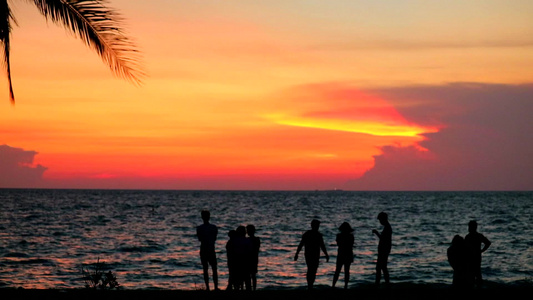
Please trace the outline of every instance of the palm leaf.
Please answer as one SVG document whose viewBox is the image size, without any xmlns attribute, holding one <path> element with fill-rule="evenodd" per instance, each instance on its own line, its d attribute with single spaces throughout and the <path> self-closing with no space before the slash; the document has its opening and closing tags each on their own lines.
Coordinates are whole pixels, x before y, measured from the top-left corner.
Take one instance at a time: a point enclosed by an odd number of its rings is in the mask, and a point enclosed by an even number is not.
<svg viewBox="0 0 533 300">
<path fill-rule="evenodd" d="M 14 103 L 14 94 L 13 90 L 11 77 L 10 56 L 10 43 L 11 23 L 12 20 L 16 25 L 16 22 L 11 13 L 7 0 L 0 0 L 0 41 L 3 47 L 2 46 L 3 55 L 4 59 L 3 64 L 7 74 L 9 87 L 10 97 L 11 102 Z"/>
<path fill-rule="evenodd" d="M 99 0 L 33 0 L 40 12 L 48 19 L 67 28 L 84 41 L 87 45 L 95 50 L 117 75 L 139 84 L 144 74 L 138 64 L 138 52 L 133 44 L 124 34 L 120 24 L 122 19 L 118 13 L 106 6 L 107 1 Z"/>
</svg>

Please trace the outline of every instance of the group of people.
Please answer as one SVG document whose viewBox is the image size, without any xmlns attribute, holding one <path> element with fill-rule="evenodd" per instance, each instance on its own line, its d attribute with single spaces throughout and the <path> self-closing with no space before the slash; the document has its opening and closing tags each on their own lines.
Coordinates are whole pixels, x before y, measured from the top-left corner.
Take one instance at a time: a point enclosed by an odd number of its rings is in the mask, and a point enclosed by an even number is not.
<svg viewBox="0 0 533 300">
<path fill-rule="evenodd" d="M 256 279 L 260 241 L 255 235 L 255 228 L 252 224 L 246 227 L 242 226 L 228 232 L 229 240 L 226 245 L 229 276 L 227 290 L 256 289 Z M 477 232 L 477 224 L 474 220 L 469 225 L 469 232 L 464 239 L 460 235 L 455 236 L 447 253 L 449 262 L 454 271 L 453 280 L 453 285 L 459 287 L 466 287 L 481 283 L 481 253 L 485 252 L 490 246 L 491 242 L 481 234 Z M 311 229 L 304 233 L 297 248 L 294 260 L 298 260 L 299 253 L 304 249 L 305 262 L 307 266 L 306 280 L 308 285 L 308 289 L 312 289 L 316 278 L 321 252 L 325 255 L 326 261 L 329 262 L 329 256 L 322 235 L 319 231 L 320 221 L 315 219 L 311 223 Z M 202 214 L 203 224 L 197 227 L 197 236 L 201 243 L 200 254 L 206 287 L 209 291 L 209 283 L 208 268 L 212 267 L 214 287 L 218 291 L 218 281 L 215 245 L 218 231 L 216 226 L 209 223 L 210 215 L 209 211 L 203 210 Z M 336 285 L 343 267 L 344 267 L 344 288 L 347 289 L 350 277 L 350 266 L 354 259 L 353 249 L 354 245 L 354 239 L 353 230 L 349 223 L 345 222 L 338 228 L 339 232 L 336 237 L 338 249 L 335 272 L 333 277 L 332 288 Z M 379 238 L 375 281 L 378 286 L 383 275 L 385 283 L 389 283 L 388 259 L 392 246 L 392 228 L 389 222 L 387 213 L 381 212 L 376 216 L 383 228 L 381 232 L 375 230 L 371 231 Z"/>
<path fill-rule="evenodd" d="M 260 239 L 255 236 L 255 225 L 248 225 L 246 226 L 239 226 L 234 230 L 230 230 L 228 234 L 229 239 L 226 245 L 227 260 L 229 275 L 227 290 L 247 290 L 256 289 L 257 282 L 256 278 L 260 245 Z M 200 256 L 203 269 L 203 275 L 207 291 L 209 288 L 209 265 L 212 269 L 214 289 L 218 291 L 218 279 L 217 262 L 215 248 L 215 244 L 218 233 L 218 228 L 214 225 L 210 223 L 210 212 L 204 209 L 201 213 L 203 224 L 197 227 L 197 237 L 201 243 L 200 248 Z"/>
<path fill-rule="evenodd" d="M 255 225 L 247 225 L 246 227 L 242 226 L 238 226 L 236 230 L 230 230 L 228 234 L 229 239 L 226 245 L 228 270 L 229 270 L 229 277 L 227 290 L 242 290 L 246 287 L 246 290 L 256 290 L 257 280 L 256 276 L 258 264 L 258 258 L 260 246 L 260 239 L 255 236 Z M 247 233 L 249 237 L 245 237 Z"/>
<path fill-rule="evenodd" d="M 475 285 L 479 286 L 482 281 L 481 265 L 482 257 L 482 253 L 484 252 L 490 247 L 491 243 L 485 236 L 477 231 L 477 227 L 478 225 L 476 221 L 469 221 L 468 228 L 469 233 L 463 238 L 461 235 L 455 235 L 450 246 L 447 251 L 448 260 L 454 272 L 452 282 L 453 286 L 461 288 L 474 286 Z"/>
<path fill-rule="evenodd" d="M 324 253 L 328 263 L 329 257 L 322 235 L 319 231 L 320 221 L 314 219 L 311 223 L 311 230 L 305 232 L 298 246 L 294 259 L 296 261 L 301 250 L 305 247 L 305 260 L 307 267 L 306 279 L 308 285 L 308 289 L 312 289 L 315 281 L 319 263 L 321 249 Z M 354 245 L 354 239 L 353 230 L 349 223 L 343 222 L 339 228 L 340 233 L 337 234 L 336 241 L 338 248 L 337 258 L 335 272 L 333 278 L 332 287 L 334 288 L 339 278 L 341 270 L 344 266 L 344 288 L 347 290 L 350 276 L 350 266 L 354 259 L 353 249 Z M 389 274 L 387 264 L 392 244 L 392 229 L 388 219 L 388 215 L 384 212 L 380 212 L 377 218 L 384 227 L 381 233 L 374 229 L 373 232 L 379 239 L 378 248 L 378 256 L 376 266 L 376 284 L 380 284 L 382 273 L 386 284 L 389 283 Z"/>
</svg>

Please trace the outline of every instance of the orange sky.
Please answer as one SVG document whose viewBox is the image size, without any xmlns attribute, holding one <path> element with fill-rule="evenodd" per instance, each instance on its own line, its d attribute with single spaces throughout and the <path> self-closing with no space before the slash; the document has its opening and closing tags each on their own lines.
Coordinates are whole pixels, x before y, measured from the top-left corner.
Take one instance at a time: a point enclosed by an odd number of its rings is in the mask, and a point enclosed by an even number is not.
<svg viewBox="0 0 533 300">
<path fill-rule="evenodd" d="M 19 24 L 13 29 L 11 64 L 17 105 L 9 104 L 7 82 L 3 77 L 4 95 L 0 104 L 0 144 L 38 152 L 33 163 L 46 167 L 40 187 L 105 187 L 136 188 L 323 189 L 342 188 L 346 182 L 359 177 L 374 166 L 374 158 L 387 145 L 422 148 L 423 134 L 434 133 L 448 126 L 441 121 L 419 123 L 401 114 L 401 106 L 418 105 L 407 101 L 400 103 L 371 92 L 376 89 L 417 85 L 442 85 L 452 82 L 480 82 L 494 84 L 521 84 L 533 79 L 533 22 L 530 17 L 533 3 L 528 1 L 444 1 L 219 1 L 140 1 L 115 0 L 110 3 L 124 15 L 127 31 L 141 51 L 147 77 L 139 87 L 115 77 L 96 54 L 62 28 L 48 22 L 27 1 L 14 1 L 13 11 Z"/>
</svg>

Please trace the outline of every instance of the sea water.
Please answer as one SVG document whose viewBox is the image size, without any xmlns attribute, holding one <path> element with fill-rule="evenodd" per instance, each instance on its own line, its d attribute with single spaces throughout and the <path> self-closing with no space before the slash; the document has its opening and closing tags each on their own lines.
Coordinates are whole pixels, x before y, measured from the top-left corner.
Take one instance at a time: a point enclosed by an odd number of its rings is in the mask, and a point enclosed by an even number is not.
<svg viewBox="0 0 533 300">
<path fill-rule="evenodd" d="M 469 220 L 478 220 L 478 230 L 492 242 L 490 249 L 483 254 L 482 271 L 485 280 L 507 284 L 530 280 L 533 276 L 533 232 L 532 228 L 533 192 L 357 192 L 335 191 L 291 192 L 257 191 L 162 191 L 98 190 L 20 190 L 2 189 L 0 193 L 0 287 L 47 288 L 84 288 L 82 268 L 100 261 L 117 276 L 117 280 L 123 289 L 174 289 L 191 290 L 204 288 L 196 227 L 202 223 L 200 213 L 204 208 L 211 211 L 211 221 L 219 230 L 216 246 L 220 286 L 225 289 L 228 277 L 225 247 L 228 232 L 240 225 L 254 224 L 261 242 L 258 275 L 258 289 L 306 288 L 304 255 L 295 263 L 294 255 L 302 234 L 309 229 L 311 220 L 315 218 L 321 221 L 320 231 L 323 235 L 330 257 L 329 263 L 322 257 L 318 271 L 316 286 L 331 286 L 337 251 L 335 240 L 339 225 L 346 220 L 355 230 L 354 262 L 351 267 L 350 287 L 374 282 L 378 240 L 372 229 L 383 230 L 376 217 L 381 210 L 387 212 L 393 231 L 393 246 L 389 261 L 391 282 L 403 282 L 435 284 L 451 284 L 452 270 L 447 260 L 446 252 L 454 235 L 466 235 Z"/>
</svg>

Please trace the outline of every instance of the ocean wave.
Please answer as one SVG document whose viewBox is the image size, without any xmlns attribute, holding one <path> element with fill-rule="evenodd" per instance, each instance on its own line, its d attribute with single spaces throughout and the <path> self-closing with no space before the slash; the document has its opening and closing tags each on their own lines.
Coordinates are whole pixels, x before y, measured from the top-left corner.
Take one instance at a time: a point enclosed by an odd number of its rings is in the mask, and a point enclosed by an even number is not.
<svg viewBox="0 0 533 300">
<path fill-rule="evenodd" d="M 357 259 L 352 266 L 352 283 L 372 281 L 374 277 L 378 240 L 370 231 L 383 228 L 376 219 L 377 212 L 388 211 L 393 229 L 393 247 L 390 259 L 391 280 L 395 282 L 451 282 L 451 268 L 447 262 L 446 251 L 455 234 L 466 235 L 469 216 L 475 216 L 480 222 L 479 230 L 494 243 L 482 257 L 487 279 L 508 282 L 533 276 L 529 268 L 533 263 L 533 256 L 527 252 L 533 245 L 529 230 L 532 193 L 522 193 L 520 197 L 513 193 L 402 193 L 344 192 L 340 193 L 290 192 L 193 192 L 161 191 L 72 191 L 42 190 L 37 198 L 34 192 L 17 191 L 17 198 L 8 191 L 0 191 L 0 211 L 10 210 L 10 217 L 3 220 L 0 229 L 2 240 L 0 250 L 0 264 L 4 273 L 2 279 L 9 286 L 63 286 L 69 284 L 69 276 L 76 277 L 82 263 L 105 261 L 108 269 L 116 273 L 122 286 L 136 288 L 193 288 L 195 281 L 200 288 L 203 284 L 202 270 L 198 253 L 199 242 L 194 228 L 201 223 L 199 212 L 206 207 L 212 211 L 212 223 L 220 225 L 216 246 L 221 283 L 227 280 L 226 252 L 227 232 L 241 224 L 255 224 L 261 243 L 259 275 L 261 287 L 305 287 L 305 264 L 303 256 L 297 263 L 293 262 L 294 253 L 303 233 L 308 230 L 311 218 L 319 217 L 322 222 L 320 227 L 331 258 L 328 264 L 321 258 L 317 285 L 330 285 L 337 249 L 335 238 L 340 224 L 347 220 L 355 230 L 356 246 L 353 251 Z M 30 275 L 32 279 L 25 283 L 17 280 Z"/>
<path fill-rule="evenodd" d="M 6 259 L 2 260 L 2 263 L 14 265 L 35 265 L 52 266 L 56 266 L 56 263 L 52 260 L 48 259 L 36 258 L 33 258 L 29 259 Z"/>
<path fill-rule="evenodd" d="M 29 257 L 29 255 L 25 253 L 15 252 L 10 252 L 5 254 L 4 253 L 3 257 L 9 257 L 20 258 Z"/>
<path fill-rule="evenodd" d="M 134 252 L 147 253 L 151 253 L 163 251 L 166 247 L 159 245 L 150 245 L 146 246 L 122 246 L 117 249 L 118 252 Z"/>
</svg>

